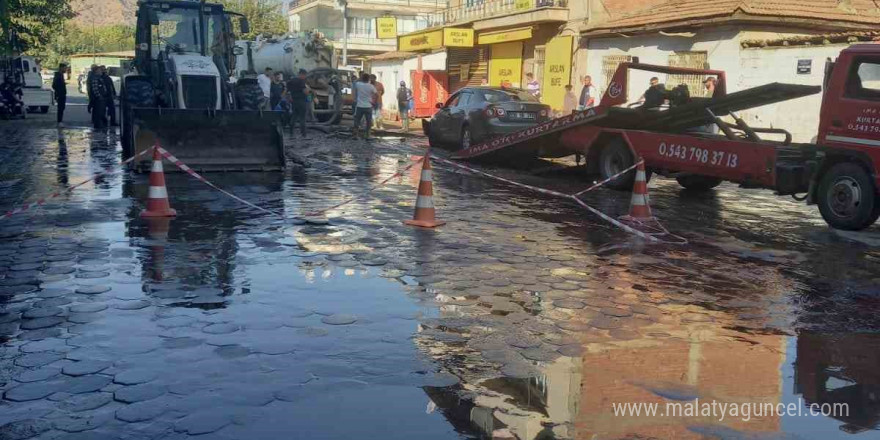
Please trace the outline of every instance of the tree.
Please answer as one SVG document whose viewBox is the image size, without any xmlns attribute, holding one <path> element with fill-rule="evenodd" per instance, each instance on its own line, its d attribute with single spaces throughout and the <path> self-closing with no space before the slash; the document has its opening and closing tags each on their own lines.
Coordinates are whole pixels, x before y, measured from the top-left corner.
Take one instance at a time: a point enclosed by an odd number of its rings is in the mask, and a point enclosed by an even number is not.
<svg viewBox="0 0 880 440">
<path fill-rule="evenodd" d="M 60 30 L 63 23 L 75 15 L 70 5 L 70 0 L 0 0 L 0 46 L 4 53 L 15 52 L 22 52 L 32 49 L 43 47 L 51 41 L 53 36 Z"/>
<path fill-rule="evenodd" d="M 59 33 L 47 44 L 39 50 L 31 50 L 30 54 L 40 56 L 43 66 L 51 68 L 61 62 L 68 61 L 70 56 L 75 54 L 123 51 L 129 51 L 134 49 L 135 41 L 135 27 L 128 25 L 108 25 L 95 27 L 78 25 L 71 20 L 63 26 L 63 30 Z"/>
<path fill-rule="evenodd" d="M 225 8 L 229 11 L 241 13 L 247 17 L 250 27 L 250 32 L 246 34 L 238 34 L 238 38 L 245 39 L 254 39 L 258 35 L 270 36 L 279 35 L 286 33 L 288 29 L 287 20 L 282 11 L 282 3 L 277 0 L 217 0 L 218 3 L 223 4 Z M 238 32 L 237 20 L 233 20 Z"/>
</svg>

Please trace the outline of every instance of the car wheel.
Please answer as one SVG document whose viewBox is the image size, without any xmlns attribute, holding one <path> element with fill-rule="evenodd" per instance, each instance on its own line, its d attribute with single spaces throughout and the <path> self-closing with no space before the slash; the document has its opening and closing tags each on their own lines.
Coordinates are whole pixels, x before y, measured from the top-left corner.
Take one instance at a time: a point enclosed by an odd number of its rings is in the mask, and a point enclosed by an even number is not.
<svg viewBox="0 0 880 440">
<path fill-rule="evenodd" d="M 691 174 L 687 174 L 676 177 L 676 181 L 685 189 L 695 191 L 706 191 L 716 187 L 724 181 L 720 178 Z"/>
<path fill-rule="evenodd" d="M 469 125 L 464 125 L 461 130 L 461 135 L 459 145 L 459 149 L 464 150 L 468 149 L 472 145 L 473 139 L 471 131 Z"/>
<path fill-rule="evenodd" d="M 880 215 L 880 201 L 876 194 L 871 177 L 865 169 L 858 164 L 850 162 L 837 163 L 829 169 L 820 180 L 817 197 L 820 213 L 827 223 L 834 228 L 846 230 L 861 230 L 873 224 Z"/>
</svg>

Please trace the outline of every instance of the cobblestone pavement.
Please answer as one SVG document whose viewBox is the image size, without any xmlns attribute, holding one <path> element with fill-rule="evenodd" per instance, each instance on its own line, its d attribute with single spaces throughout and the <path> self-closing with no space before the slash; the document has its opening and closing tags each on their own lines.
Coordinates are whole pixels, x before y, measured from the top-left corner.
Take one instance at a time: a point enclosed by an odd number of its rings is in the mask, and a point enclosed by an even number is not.
<svg viewBox="0 0 880 440">
<path fill-rule="evenodd" d="M 328 212 L 328 222 L 293 219 L 361 193 L 406 166 L 423 142 L 390 138 L 365 144 L 330 135 L 290 146 L 295 162 L 286 173 L 208 174 L 217 185 L 261 206 L 287 213 L 286 220 L 248 209 L 185 175 L 166 175 L 176 220 L 148 223 L 138 217 L 147 193 L 146 176 L 119 174 L 98 180 L 37 209 L 0 221 L 0 439 L 170 439 L 197 436 L 222 439 L 461 438 L 576 439 L 635 438 L 876 438 L 880 409 L 880 339 L 876 334 L 880 301 L 878 249 L 829 231 L 814 210 L 760 191 L 743 191 L 726 184 L 710 194 L 692 195 L 659 178 L 651 183 L 653 208 L 667 227 L 691 240 L 688 246 L 647 246 L 571 204 L 435 165 L 435 191 L 439 214 L 449 224 L 437 230 L 412 229 L 400 222 L 412 215 L 419 169 L 408 172 L 356 202 Z M 119 161 L 116 135 L 81 129 L 56 129 L 0 124 L 0 203 L 7 209 L 84 180 Z M 732 403 L 848 403 L 849 415 L 831 417 L 760 415 L 749 418 L 614 416 L 612 403 L 690 402 L 696 399 Z M 496 168 L 505 176 L 568 192 L 585 187 L 587 178 L 569 172 L 541 176 Z M 626 212 L 628 195 L 600 189 L 585 200 L 613 216 Z"/>
</svg>

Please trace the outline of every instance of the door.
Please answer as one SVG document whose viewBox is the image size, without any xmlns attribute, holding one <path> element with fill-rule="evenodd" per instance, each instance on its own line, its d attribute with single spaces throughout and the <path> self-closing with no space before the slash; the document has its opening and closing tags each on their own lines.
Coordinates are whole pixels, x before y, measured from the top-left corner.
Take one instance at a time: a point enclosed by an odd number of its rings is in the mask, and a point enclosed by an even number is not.
<svg viewBox="0 0 880 440">
<path fill-rule="evenodd" d="M 469 90 L 463 90 L 459 95 L 457 101 L 452 109 L 450 113 L 451 123 L 454 130 L 454 134 L 453 141 L 457 141 L 461 139 L 461 130 L 467 120 L 469 104 L 473 97 L 473 93 Z"/>
<path fill-rule="evenodd" d="M 843 95 L 831 119 L 831 125 L 828 129 L 827 141 L 834 143 L 840 143 L 864 147 L 880 148 L 880 56 L 863 56 L 855 58 L 848 73 Z"/>
<path fill-rule="evenodd" d="M 446 141 L 456 140 L 455 135 L 458 129 L 454 126 L 452 114 L 452 110 L 457 106 L 461 93 L 456 93 L 450 97 L 448 101 L 439 109 L 435 113 L 431 122 L 431 133 L 436 139 Z"/>
<path fill-rule="evenodd" d="M 489 66 L 490 70 L 489 79 L 490 86 L 504 86 L 517 88 L 521 88 L 523 42 L 510 42 L 508 43 L 500 43 L 491 45 L 491 49 Z"/>
</svg>

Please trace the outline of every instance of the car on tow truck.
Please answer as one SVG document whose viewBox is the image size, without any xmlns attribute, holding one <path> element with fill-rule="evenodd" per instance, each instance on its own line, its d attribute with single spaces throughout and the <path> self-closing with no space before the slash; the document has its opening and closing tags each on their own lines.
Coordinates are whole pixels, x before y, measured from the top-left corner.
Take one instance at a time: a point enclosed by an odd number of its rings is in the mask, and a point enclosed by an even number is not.
<svg viewBox="0 0 880 440">
<path fill-rule="evenodd" d="M 541 103 L 531 92 L 520 89 L 501 87 L 465 87 L 450 96 L 446 102 L 437 104 L 438 110 L 425 126 L 425 131 L 432 146 L 443 144 L 455 144 L 460 149 L 467 149 L 474 143 L 496 136 L 519 131 L 551 119 L 552 112 L 550 106 Z"/>
</svg>

